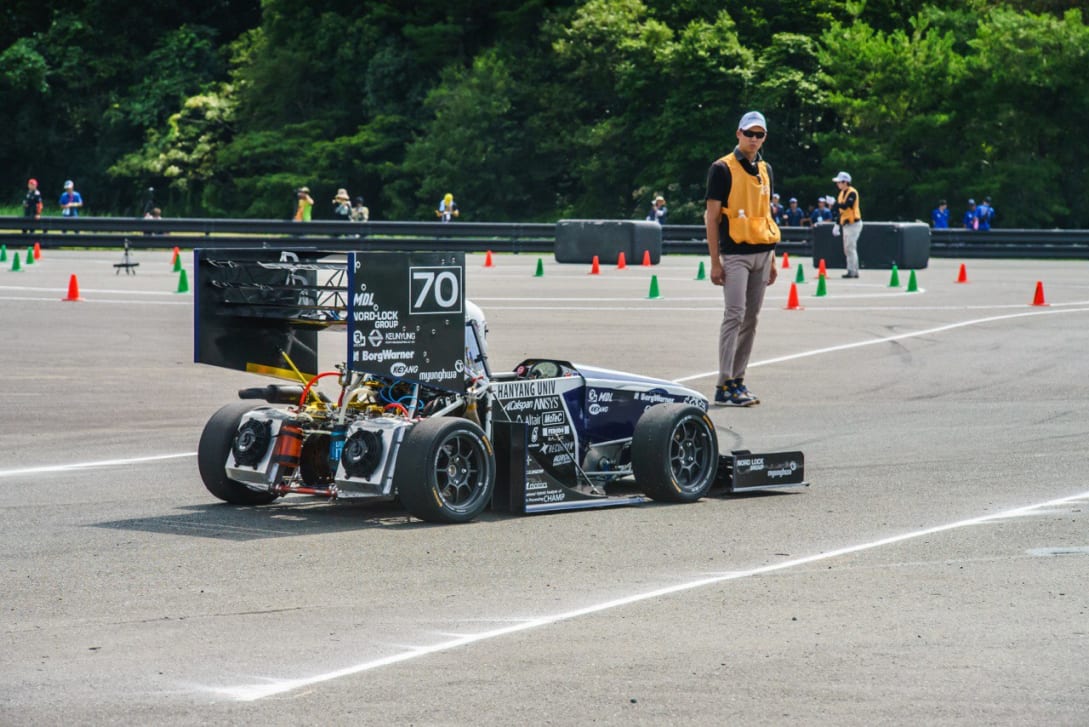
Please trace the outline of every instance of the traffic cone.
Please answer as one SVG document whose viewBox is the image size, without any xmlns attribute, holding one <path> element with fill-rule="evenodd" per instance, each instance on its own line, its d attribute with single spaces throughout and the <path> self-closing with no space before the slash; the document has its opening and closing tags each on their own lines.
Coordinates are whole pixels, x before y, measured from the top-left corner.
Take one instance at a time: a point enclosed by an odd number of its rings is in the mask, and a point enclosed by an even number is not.
<svg viewBox="0 0 1089 727">
<path fill-rule="evenodd" d="M 887 287 L 894 288 L 898 288 L 900 284 L 899 279 L 898 273 L 898 269 L 895 263 L 891 266 L 891 274 L 889 283 Z"/>
<path fill-rule="evenodd" d="M 706 278 L 705 266 L 703 261 L 700 261 L 697 273 L 695 280 L 705 280 Z"/>
<path fill-rule="evenodd" d="M 918 288 L 915 270 L 911 270 L 908 285 L 906 291 L 909 293 L 918 292 Z"/>
<path fill-rule="evenodd" d="M 27 247 L 26 256 L 26 265 L 29 266 L 34 264 L 33 246 Z"/>
<path fill-rule="evenodd" d="M 22 270 L 20 260 L 20 256 L 18 251 L 13 253 L 13 260 L 11 270 L 11 272 L 21 272 Z"/>
<path fill-rule="evenodd" d="M 592 259 L 592 265 L 590 273 L 592 275 L 598 275 L 600 272 L 600 267 L 599 258 L 596 254 Z"/>
<path fill-rule="evenodd" d="M 796 283 L 792 283 L 789 292 L 786 310 L 803 310 L 799 303 L 797 288 Z"/>
<path fill-rule="evenodd" d="M 180 253 L 179 247 L 175 246 L 173 249 L 171 261 L 171 265 L 175 267 L 178 265 L 178 261 Z"/>
<path fill-rule="evenodd" d="M 1032 306 L 1049 306 L 1045 299 L 1042 281 L 1037 281 Z"/>
<path fill-rule="evenodd" d="M 76 302 L 84 300 L 79 296 L 79 291 L 77 277 L 75 274 L 71 274 L 68 289 L 67 297 L 63 298 L 62 301 L 71 302 Z"/>
<path fill-rule="evenodd" d="M 826 296 L 827 292 L 826 287 L 826 276 L 822 274 L 823 275 L 819 275 L 818 280 L 817 288 L 815 293 L 815 297 L 822 297 Z"/>
<path fill-rule="evenodd" d="M 960 266 L 956 283 L 966 283 L 968 282 L 967 278 L 966 267 L 963 262 Z"/>
<path fill-rule="evenodd" d="M 173 258 L 173 265 L 172 272 L 183 272 L 183 269 L 180 255 L 176 251 Z M 174 249 L 177 251 L 177 248 Z"/>
<path fill-rule="evenodd" d="M 642 267 L 650 267 L 652 264 L 649 250 L 644 250 L 642 261 Z"/>
<path fill-rule="evenodd" d="M 823 258 L 819 260 L 818 269 L 817 273 L 818 277 L 826 277 L 827 275 L 825 260 Z"/>
<path fill-rule="evenodd" d="M 543 262 L 543 258 L 538 258 L 535 272 L 534 277 L 543 277 L 544 273 Z"/>
<path fill-rule="evenodd" d="M 8 258 L 6 244 L 2 244 L 4 245 L 0 245 L 0 263 L 7 262 Z"/>
<path fill-rule="evenodd" d="M 494 267 L 493 257 L 492 255 L 492 251 L 488 250 L 486 254 L 484 265 L 485 268 L 489 268 Z"/>
<path fill-rule="evenodd" d="M 189 286 L 186 272 L 184 268 L 181 268 L 176 293 L 185 293 L 189 292 Z"/>
<path fill-rule="evenodd" d="M 625 253 L 621 250 L 618 254 L 617 265 L 617 269 L 626 269 L 626 264 Z"/>
<path fill-rule="evenodd" d="M 41 256 L 41 249 L 40 242 L 36 241 L 33 246 L 33 256 L 35 260 L 39 260 Z"/>
<path fill-rule="evenodd" d="M 804 271 L 804 266 L 800 262 L 797 266 L 797 270 L 794 283 L 801 284 L 805 282 Z"/>
<path fill-rule="evenodd" d="M 782 266 L 781 264 L 782 269 L 789 269 L 790 265 L 789 258 L 789 254 L 786 252 L 784 252 L 782 258 Z"/>
<path fill-rule="evenodd" d="M 658 280 L 656 275 L 652 275 L 648 296 L 649 299 L 657 299 L 661 297 L 659 291 L 659 287 Z"/>
</svg>

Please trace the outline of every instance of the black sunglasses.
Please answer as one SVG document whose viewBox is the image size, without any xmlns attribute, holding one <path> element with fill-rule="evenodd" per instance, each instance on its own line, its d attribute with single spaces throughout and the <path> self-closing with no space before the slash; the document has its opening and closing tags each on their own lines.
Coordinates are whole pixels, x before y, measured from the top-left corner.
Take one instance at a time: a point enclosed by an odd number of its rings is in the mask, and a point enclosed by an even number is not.
<svg viewBox="0 0 1089 727">
<path fill-rule="evenodd" d="M 766 132 L 760 131 L 742 130 L 742 134 L 747 137 L 750 138 L 762 139 L 766 137 Z"/>
</svg>

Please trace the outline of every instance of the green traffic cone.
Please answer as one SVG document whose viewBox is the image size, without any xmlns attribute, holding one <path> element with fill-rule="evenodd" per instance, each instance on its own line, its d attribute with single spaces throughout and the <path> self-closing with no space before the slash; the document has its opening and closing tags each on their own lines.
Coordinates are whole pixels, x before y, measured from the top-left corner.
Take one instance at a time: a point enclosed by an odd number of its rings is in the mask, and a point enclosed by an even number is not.
<svg viewBox="0 0 1089 727">
<path fill-rule="evenodd" d="M 535 272 L 534 277 L 543 277 L 544 273 L 543 262 L 543 258 L 538 258 Z"/>
<path fill-rule="evenodd" d="M 891 270 L 891 275 L 888 287 L 894 288 L 898 288 L 900 284 L 899 280 L 897 264 L 893 263 Z"/>
<path fill-rule="evenodd" d="M 182 265 L 181 258 L 180 254 L 175 254 L 174 258 L 174 262 L 172 270 L 174 272 L 184 272 Z"/>
<path fill-rule="evenodd" d="M 22 271 L 20 260 L 20 256 L 18 250 L 13 255 L 13 261 L 12 265 L 11 272 L 18 272 Z"/>
<path fill-rule="evenodd" d="M 7 262 L 7 250 L 6 245 L 0 245 L 0 263 Z"/>
<path fill-rule="evenodd" d="M 648 296 L 649 299 L 657 299 L 661 297 L 659 291 L 659 287 L 658 280 L 656 275 L 652 275 Z"/>
<path fill-rule="evenodd" d="M 804 272 L 804 268 L 803 264 L 799 263 L 797 265 L 797 270 L 794 283 L 800 284 L 805 282 Z"/>
<path fill-rule="evenodd" d="M 918 288 L 915 271 L 913 269 L 910 274 L 908 286 L 906 292 L 918 292 Z"/>
<path fill-rule="evenodd" d="M 818 277 L 818 281 L 817 288 L 815 293 L 815 297 L 822 297 L 826 296 L 827 292 L 826 287 L 826 277 L 822 275 Z"/>
<path fill-rule="evenodd" d="M 701 260 L 699 264 L 698 271 L 695 280 L 705 280 L 706 278 L 705 266 L 703 261 Z"/>
<path fill-rule="evenodd" d="M 183 267 L 180 272 L 176 293 L 185 293 L 189 292 L 189 287 L 186 270 Z"/>
<path fill-rule="evenodd" d="M 33 247 L 28 247 L 26 255 L 26 265 L 29 266 L 35 263 L 34 262 Z"/>
</svg>

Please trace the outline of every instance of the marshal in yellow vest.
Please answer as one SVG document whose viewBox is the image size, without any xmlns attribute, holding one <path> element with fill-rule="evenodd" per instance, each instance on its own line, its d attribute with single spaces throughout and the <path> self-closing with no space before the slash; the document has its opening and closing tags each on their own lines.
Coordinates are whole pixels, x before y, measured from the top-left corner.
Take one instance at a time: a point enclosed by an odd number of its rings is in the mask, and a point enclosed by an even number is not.
<svg viewBox="0 0 1089 727">
<path fill-rule="evenodd" d="M 754 177 L 744 169 L 733 152 L 720 159 L 725 163 L 731 174 L 731 187 L 727 203 L 722 209 L 722 215 L 728 218 L 729 236 L 735 243 L 763 245 L 779 243 L 781 236 L 780 230 L 770 213 L 770 178 L 764 161 L 757 162 L 758 175 Z"/>
</svg>

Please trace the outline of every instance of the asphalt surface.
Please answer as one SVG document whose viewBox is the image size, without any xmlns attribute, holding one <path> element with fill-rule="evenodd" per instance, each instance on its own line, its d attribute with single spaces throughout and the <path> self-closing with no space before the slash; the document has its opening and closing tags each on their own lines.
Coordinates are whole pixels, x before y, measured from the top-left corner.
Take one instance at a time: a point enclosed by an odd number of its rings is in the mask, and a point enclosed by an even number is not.
<svg viewBox="0 0 1089 727">
<path fill-rule="evenodd" d="M 196 469 L 196 442 L 206 419 L 255 377 L 192 363 L 192 297 L 181 292 L 167 253 L 140 253 L 135 275 L 114 274 L 120 252 L 50 251 L 17 274 L 0 262 L 0 371 L 0 725 L 590 724 L 663 725 L 1085 724 L 1089 701 L 1089 484 L 1084 463 L 1089 420 L 1089 262 L 966 260 L 967 283 L 955 283 L 960 260 L 935 260 L 917 274 L 918 292 L 907 292 L 908 271 L 892 289 L 889 271 L 865 270 L 857 281 L 830 270 L 826 297 L 816 297 L 811 260 L 795 261 L 769 292 L 746 384 L 764 401 L 753 409 L 714 409 L 722 448 L 805 451 L 809 490 L 527 517 L 490 514 L 465 526 L 431 526 L 396 509 L 293 498 L 255 509 L 222 504 L 205 491 Z M 720 290 L 697 277 L 699 257 L 670 257 L 654 268 L 561 265 L 529 255 L 497 255 L 488 269 L 482 255 L 469 257 L 468 293 L 488 313 L 492 366 L 510 369 L 525 356 L 546 355 L 673 379 L 712 392 Z M 804 267 L 800 310 L 784 309 L 799 261 Z M 344 349 L 343 334 L 328 333 L 321 342 L 331 363 Z M 62 302 L 75 274 L 83 301 Z M 1049 306 L 1031 306 L 1038 280 Z M 661 298 L 648 298 L 654 275 Z"/>
</svg>

